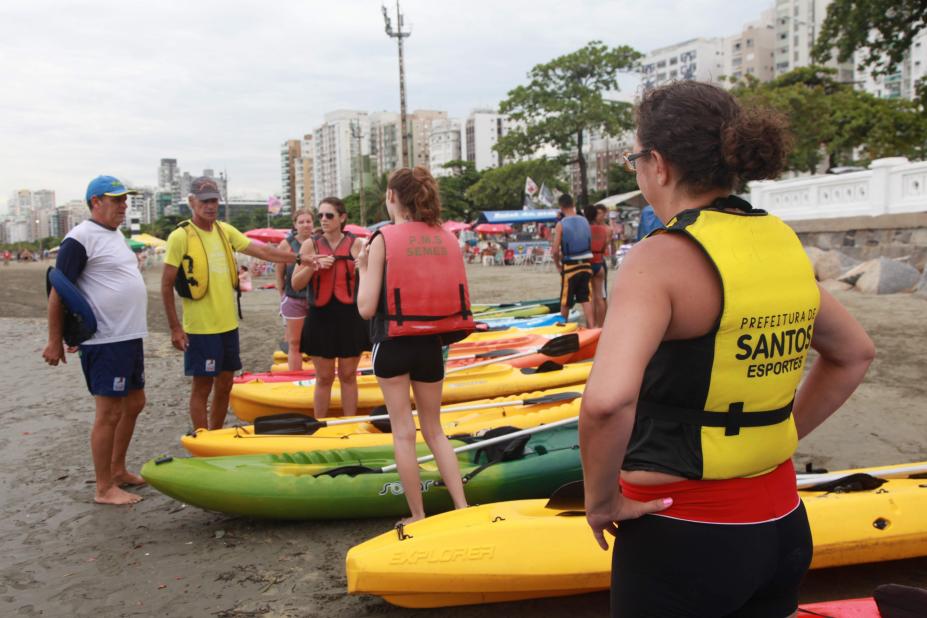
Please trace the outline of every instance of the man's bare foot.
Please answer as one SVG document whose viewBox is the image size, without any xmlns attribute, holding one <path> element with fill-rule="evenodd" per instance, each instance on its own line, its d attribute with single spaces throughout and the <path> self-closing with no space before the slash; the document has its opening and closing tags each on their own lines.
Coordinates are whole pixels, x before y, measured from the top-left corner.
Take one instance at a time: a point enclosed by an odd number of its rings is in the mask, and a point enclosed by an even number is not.
<svg viewBox="0 0 927 618">
<path fill-rule="evenodd" d="M 99 504 L 120 505 L 129 505 L 137 503 L 143 499 L 142 496 L 125 491 L 114 485 L 104 492 L 102 494 L 98 492 L 95 496 L 94 501 Z"/>
<path fill-rule="evenodd" d="M 146 481 L 139 475 L 127 471 L 123 471 L 118 473 L 114 473 L 112 477 L 114 485 L 123 485 L 138 486 L 145 485 Z"/>
</svg>

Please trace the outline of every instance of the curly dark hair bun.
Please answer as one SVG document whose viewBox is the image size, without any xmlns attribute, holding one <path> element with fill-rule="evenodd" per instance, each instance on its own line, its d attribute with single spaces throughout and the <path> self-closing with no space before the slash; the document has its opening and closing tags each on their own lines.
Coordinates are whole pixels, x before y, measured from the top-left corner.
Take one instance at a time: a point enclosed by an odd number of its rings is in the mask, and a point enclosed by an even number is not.
<svg viewBox="0 0 927 618">
<path fill-rule="evenodd" d="M 638 136 L 642 146 L 658 151 L 679 173 L 681 185 L 696 194 L 719 188 L 730 189 L 743 182 L 778 177 L 782 171 L 792 142 L 784 117 L 775 111 L 760 108 L 744 109 L 731 94 L 713 85 L 692 81 L 681 81 L 648 91 L 637 108 Z"/>
</svg>

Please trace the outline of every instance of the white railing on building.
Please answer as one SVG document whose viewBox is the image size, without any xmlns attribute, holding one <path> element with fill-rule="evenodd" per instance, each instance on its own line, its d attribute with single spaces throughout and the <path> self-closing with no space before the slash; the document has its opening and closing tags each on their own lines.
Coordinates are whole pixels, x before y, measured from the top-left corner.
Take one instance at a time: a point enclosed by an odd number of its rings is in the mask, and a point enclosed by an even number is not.
<svg viewBox="0 0 927 618">
<path fill-rule="evenodd" d="M 874 160 L 867 170 L 843 174 L 810 176 L 778 181 L 758 181 L 749 184 L 751 202 L 754 207 L 763 209 L 785 220 L 799 220 L 909 213 L 927 212 L 927 162 L 909 162 L 904 156 Z"/>
</svg>

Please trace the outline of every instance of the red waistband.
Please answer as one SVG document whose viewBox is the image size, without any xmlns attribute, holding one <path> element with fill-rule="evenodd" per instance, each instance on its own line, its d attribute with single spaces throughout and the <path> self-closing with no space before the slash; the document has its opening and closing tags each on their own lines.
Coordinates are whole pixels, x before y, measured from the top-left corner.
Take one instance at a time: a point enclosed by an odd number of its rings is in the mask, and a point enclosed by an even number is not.
<svg viewBox="0 0 927 618">
<path fill-rule="evenodd" d="M 620 480 L 623 496 L 638 501 L 649 501 L 668 497 L 673 499 L 673 504 L 667 509 L 656 514 L 684 520 L 709 523 L 742 524 L 758 523 L 778 519 L 788 514 L 798 506 L 799 500 L 794 469 L 790 460 L 786 460 L 769 473 L 757 477 L 720 480 L 687 480 L 659 485 L 639 485 Z"/>
</svg>

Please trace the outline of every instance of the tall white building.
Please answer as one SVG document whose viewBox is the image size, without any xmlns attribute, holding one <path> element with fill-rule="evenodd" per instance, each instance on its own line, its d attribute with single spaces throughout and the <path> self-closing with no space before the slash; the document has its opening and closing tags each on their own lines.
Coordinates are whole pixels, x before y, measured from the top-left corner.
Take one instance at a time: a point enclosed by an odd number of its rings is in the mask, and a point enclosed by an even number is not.
<svg viewBox="0 0 927 618">
<path fill-rule="evenodd" d="M 725 73 L 724 38 L 697 38 L 651 51 L 640 62 L 640 69 L 642 86 L 645 90 L 678 80 L 694 80 L 706 82 L 717 82 Z"/>
<path fill-rule="evenodd" d="M 911 46 L 904 58 L 895 68 L 894 72 L 888 75 L 873 76 L 870 68 L 856 69 L 855 82 L 859 88 L 880 98 L 896 98 L 913 99 L 916 94 L 916 87 L 919 80 L 927 76 L 927 30 L 923 30 L 915 36 Z M 866 55 L 866 51 L 857 51 L 854 57 L 854 65 L 858 67 Z"/>
<path fill-rule="evenodd" d="M 366 112 L 350 110 L 337 110 L 325 115 L 323 124 L 315 130 L 313 138 L 314 143 L 313 180 L 314 204 L 319 203 L 325 196 L 345 197 L 359 190 L 363 157 L 370 157 L 370 120 Z"/>
<path fill-rule="evenodd" d="M 774 67 L 775 77 L 797 68 L 812 65 L 811 53 L 817 36 L 826 17 L 827 9 L 832 0 L 776 0 L 775 9 L 776 13 Z M 833 58 L 824 65 L 837 69 L 836 80 L 843 82 L 852 82 L 854 78 L 853 62 L 840 63 Z"/>
<path fill-rule="evenodd" d="M 500 166 L 500 158 L 494 147 L 500 138 L 507 133 L 509 124 L 507 116 L 490 109 L 477 109 L 470 114 L 465 123 L 462 150 L 467 160 L 473 162 L 477 170 L 481 170 Z"/>
<path fill-rule="evenodd" d="M 314 151 L 313 138 L 313 134 L 306 134 L 303 138 L 301 146 L 301 156 L 296 159 L 295 168 L 296 209 L 315 209 L 313 189 L 313 155 Z"/>
<path fill-rule="evenodd" d="M 447 120 L 447 112 L 434 110 L 417 110 L 407 117 L 407 119 L 410 134 L 409 153 L 410 158 L 409 167 L 421 166 L 430 169 L 430 136 L 433 124 L 437 122 Z"/>
<path fill-rule="evenodd" d="M 41 189 L 43 190 L 37 190 L 32 193 L 32 205 L 35 210 L 50 210 L 56 208 L 56 200 L 55 191 Z"/>
<path fill-rule="evenodd" d="M 429 138 L 429 167 L 433 176 L 438 177 L 450 175 L 452 171 L 442 168 L 447 162 L 462 159 L 462 144 L 461 123 L 460 119 L 444 119 L 433 121 Z"/>
</svg>

